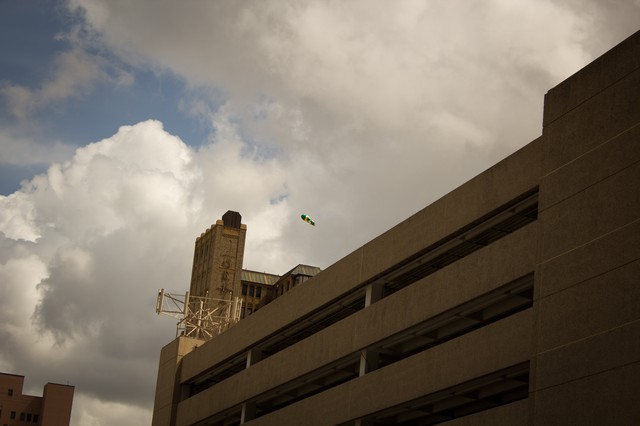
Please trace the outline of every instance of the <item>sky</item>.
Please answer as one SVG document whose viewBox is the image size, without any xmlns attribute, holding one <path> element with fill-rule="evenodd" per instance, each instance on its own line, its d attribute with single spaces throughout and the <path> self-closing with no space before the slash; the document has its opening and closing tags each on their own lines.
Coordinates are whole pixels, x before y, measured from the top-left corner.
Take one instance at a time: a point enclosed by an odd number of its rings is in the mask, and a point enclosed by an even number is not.
<svg viewBox="0 0 640 426">
<path fill-rule="evenodd" d="M 639 29 L 640 0 L 420 0 L 275 1 L 63 0 L 0 0 L 0 361 L 0 371 L 26 375 L 25 392 L 39 396 L 46 381 L 76 386 L 71 425 L 150 425 L 160 348 L 175 338 L 175 320 L 154 313 L 158 288 L 181 294 L 188 289 L 195 238 L 230 209 L 240 212 L 248 230 L 243 268 L 282 275 L 300 263 L 325 268 L 541 135 L 543 94 Z M 300 220 L 302 212 L 316 220 L 315 228 Z"/>
</svg>

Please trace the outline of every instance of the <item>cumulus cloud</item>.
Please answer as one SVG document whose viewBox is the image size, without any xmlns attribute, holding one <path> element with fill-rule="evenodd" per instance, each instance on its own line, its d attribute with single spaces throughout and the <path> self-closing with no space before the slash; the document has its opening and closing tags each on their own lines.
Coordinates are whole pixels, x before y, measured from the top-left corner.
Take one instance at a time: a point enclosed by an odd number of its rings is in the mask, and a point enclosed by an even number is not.
<svg viewBox="0 0 640 426">
<path fill-rule="evenodd" d="M 18 250 L 0 265 L 0 281 L 4 284 L 0 288 L 0 296 L 2 300 L 11 301 L 11 304 L 3 304 L 3 308 L 0 314 L 0 318 L 4 326 L 1 332 L 7 336 L 18 334 L 25 328 L 30 326 L 29 310 L 21 309 L 25 306 L 35 306 L 38 299 L 36 287 L 41 281 L 47 277 L 47 267 L 37 255 Z"/>
<path fill-rule="evenodd" d="M 469 131 L 447 137 L 447 144 L 466 143 L 486 145 L 507 144 L 510 149 L 523 143 L 517 137 L 534 138 L 538 133 L 537 119 L 526 123 L 516 118 L 525 115 L 541 116 L 540 92 L 558 82 L 588 62 L 590 56 L 583 46 L 588 34 L 584 21 L 570 9 L 552 1 L 472 2 L 463 8 L 445 1 L 400 3 L 357 1 L 342 3 L 320 1 L 304 2 L 196 3 L 189 6 L 168 2 L 150 11 L 144 4 L 103 2 L 95 0 L 75 0 L 71 3 L 83 9 L 93 29 L 103 34 L 105 42 L 129 61 L 144 62 L 169 69 L 196 85 L 212 85 L 225 89 L 234 113 L 254 125 L 256 135 L 277 123 L 283 126 L 291 111 L 306 130 L 307 140 L 318 137 L 313 131 L 326 136 L 322 142 L 330 148 L 350 141 L 326 138 L 328 127 L 339 132 L 358 131 L 365 134 L 353 135 L 353 143 L 366 144 L 381 132 L 390 132 L 406 141 L 415 141 L 437 128 L 438 113 L 444 112 Z M 247 103 L 261 102 L 267 105 L 257 123 L 249 117 Z M 278 131 L 274 136 L 278 145 L 301 141 L 289 133 L 285 139 Z"/>
<path fill-rule="evenodd" d="M 21 136 L 18 128 L 7 129 L 6 127 L 0 130 L 0 164 L 4 165 L 23 166 L 35 164 L 42 164 L 47 165 L 53 162 L 59 162 L 64 161 L 71 157 L 76 148 L 60 141 L 54 141 L 46 144 L 40 143 L 33 139 L 28 137 Z"/>
<path fill-rule="evenodd" d="M 150 424 L 149 411 L 133 404 L 100 401 L 83 395 L 79 395 L 74 398 L 74 407 L 72 413 L 72 423 L 85 426 L 99 426 L 120 424 L 141 425 Z"/>
<path fill-rule="evenodd" d="M 159 348 L 171 339 L 174 329 L 171 321 L 157 318 L 154 312 L 156 289 L 163 288 L 184 291 L 188 285 L 194 238 L 224 213 L 225 205 L 237 204 L 238 193 L 250 194 L 252 202 L 238 203 L 237 208 L 258 223 L 267 224 L 273 220 L 275 227 L 252 236 L 254 247 L 261 247 L 276 236 L 278 218 L 282 212 L 282 184 L 273 161 L 261 159 L 240 141 L 232 126 L 220 129 L 213 143 L 196 153 L 178 138 L 167 133 L 158 121 L 147 121 L 131 126 L 124 126 L 113 136 L 78 149 L 70 162 L 51 165 L 47 173 L 35 177 L 18 192 L 0 199 L 0 281 L 0 295 L 3 345 L 0 354 L 13 371 L 23 371 L 47 381 L 69 382 L 76 386 L 82 401 L 92 400 L 113 401 L 116 411 L 131 406 L 145 407 L 147 421 L 153 392 Z M 80 405 L 77 424 L 110 424 L 90 410 L 104 410 L 109 404 L 94 401 L 86 406 Z M 132 381 L 123 387 L 123 377 Z"/>
</svg>

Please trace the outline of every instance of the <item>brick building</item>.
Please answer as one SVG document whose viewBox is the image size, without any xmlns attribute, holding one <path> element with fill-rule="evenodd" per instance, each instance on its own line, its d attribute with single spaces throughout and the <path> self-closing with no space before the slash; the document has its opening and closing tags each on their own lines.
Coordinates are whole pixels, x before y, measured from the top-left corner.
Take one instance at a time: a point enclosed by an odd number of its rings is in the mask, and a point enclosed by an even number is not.
<svg viewBox="0 0 640 426">
<path fill-rule="evenodd" d="M 0 425 L 5 426 L 30 425 L 53 426 L 68 426 L 70 421 L 74 390 L 74 386 L 51 383 L 47 383 L 44 388 L 42 397 L 23 394 L 24 376 L 4 373 L 0 373 Z"/>
</svg>

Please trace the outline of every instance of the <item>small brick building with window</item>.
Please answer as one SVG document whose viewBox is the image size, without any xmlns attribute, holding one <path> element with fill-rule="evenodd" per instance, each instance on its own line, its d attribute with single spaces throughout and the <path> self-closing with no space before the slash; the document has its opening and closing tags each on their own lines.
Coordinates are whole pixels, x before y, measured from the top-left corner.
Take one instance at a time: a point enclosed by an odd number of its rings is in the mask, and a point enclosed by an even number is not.
<svg viewBox="0 0 640 426">
<path fill-rule="evenodd" d="M 68 426 L 70 421 L 74 390 L 74 386 L 51 383 L 47 383 L 44 388 L 42 397 L 27 395 L 23 395 L 24 376 L 4 373 L 0 373 L 0 426 L 8 426 L 30 424 L 35 424 L 43 426 Z"/>
</svg>

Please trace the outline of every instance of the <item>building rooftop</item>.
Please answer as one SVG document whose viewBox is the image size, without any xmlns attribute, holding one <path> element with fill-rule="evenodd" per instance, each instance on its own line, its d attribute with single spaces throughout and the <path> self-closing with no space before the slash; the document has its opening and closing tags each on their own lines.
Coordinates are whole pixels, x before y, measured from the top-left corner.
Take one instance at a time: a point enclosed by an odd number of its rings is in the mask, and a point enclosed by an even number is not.
<svg viewBox="0 0 640 426">
<path fill-rule="evenodd" d="M 301 264 L 299 264 L 291 270 L 284 274 L 285 275 L 291 274 L 292 275 L 299 275 L 314 276 L 320 272 L 321 272 L 321 268 L 313 266 Z"/>
<path fill-rule="evenodd" d="M 260 272 L 242 269 L 241 281 L 245 281 L 250 282 L 267 285 L 272 285 L 276 283 L 280 277 L 279 275 L 271 274 L 264 272 Z"/>
</svg>

